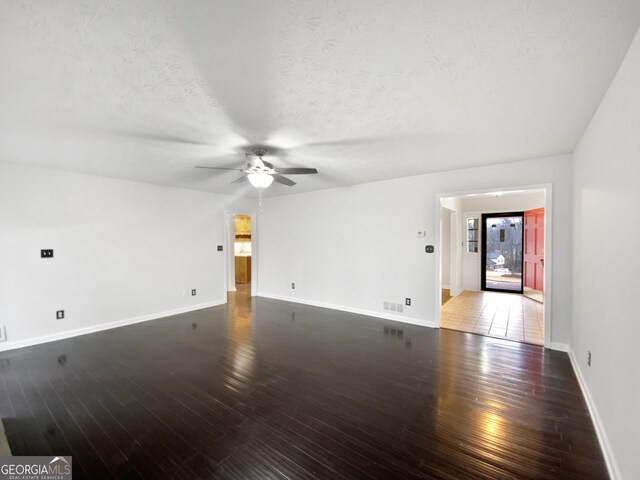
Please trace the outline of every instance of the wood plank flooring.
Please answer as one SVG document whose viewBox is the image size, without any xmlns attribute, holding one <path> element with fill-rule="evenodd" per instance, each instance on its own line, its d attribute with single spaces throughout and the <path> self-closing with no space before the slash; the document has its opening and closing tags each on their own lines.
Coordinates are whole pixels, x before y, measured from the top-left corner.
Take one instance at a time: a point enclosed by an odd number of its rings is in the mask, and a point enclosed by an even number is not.
<svg viewBox="0 0 640 480">
<path fill-rule="evenodd" d="M 222 306 L 0 354 L 0 412 L 13 455 L 73 455 L 74 478 L 365 479 L 559 479 L 608 478 L 593 426 L 567 355 L 538 347 L 452 331 L 424 328 L 307 306 L 260 298 L 245 300 L 239 296 Z"/>
</svg>

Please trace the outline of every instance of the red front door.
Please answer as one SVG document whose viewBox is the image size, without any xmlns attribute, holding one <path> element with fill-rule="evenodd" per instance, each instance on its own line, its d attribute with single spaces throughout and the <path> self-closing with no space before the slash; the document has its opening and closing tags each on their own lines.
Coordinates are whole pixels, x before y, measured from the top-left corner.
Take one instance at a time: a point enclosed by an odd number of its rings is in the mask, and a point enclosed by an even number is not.
<svg viewBox="0 0 640 480">
<path fill-rule="evenodd" d="M 544 244 L 544 208 L 540 208 L 524 212 L 524 286 L 537 290 L 543 291 Z"/>
</svg>

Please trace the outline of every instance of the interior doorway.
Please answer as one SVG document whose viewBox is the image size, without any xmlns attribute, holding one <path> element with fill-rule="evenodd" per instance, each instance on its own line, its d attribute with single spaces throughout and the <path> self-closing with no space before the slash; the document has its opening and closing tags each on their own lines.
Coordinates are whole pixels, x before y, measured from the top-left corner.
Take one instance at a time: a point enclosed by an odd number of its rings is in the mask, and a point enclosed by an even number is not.
<svg viewBox="0 0 640 480">
<path fill-rule="evenodd" d="M 450 195 L 441 195 L 438 223 L 440 263 L 438 290 L 440 298 L 437 314 L 439 327 L 521 342 L 544 345 L 549 341 L 549 298 L 537 302 L 523 294 L 537 287 L 542 288 L 545 280 L 544 260 L 540 261 L 544 251 L 544 239 L 550 241 L 550 225 L 551 185 L 490 192 L 461 192 Z M 452 298 L 445 302 L 448 292 Z M 451 289 L 447 290 L 447 278 Z M 535 216 L 527 217 L 530 211 Z"/>
<path fill-rule="evenodd" d="M 238 293 L 250 297 L 257 295 L 257 228 L 256 215 L 252 213 L 238 212 L 227 212 L 225 216 L 226 234 L 226 279 L 227 291 L 229 295 Z"/>
<path fill-rule="evenodd" d="M 252 249 L 251 234 L 252 232 L 250 215 L 236 214 L 234 217 L 234 275 L 236 290 L 250 293 L 250 289 L 252 273 L 251 263 L 252 253 Z"/>
</svg>

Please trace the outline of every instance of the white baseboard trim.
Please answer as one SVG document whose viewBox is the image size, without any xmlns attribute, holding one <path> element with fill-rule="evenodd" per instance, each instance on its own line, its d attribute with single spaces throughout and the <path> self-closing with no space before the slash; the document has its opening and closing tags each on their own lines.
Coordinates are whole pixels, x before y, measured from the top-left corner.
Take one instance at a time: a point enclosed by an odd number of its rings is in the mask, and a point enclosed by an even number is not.
<svg viewBox="0 0 640 480">
<path fill-rule="evenodd" d="M 202 309 L 221 305 L 226 303 L 226 299 L 214 301 L 167 311 L 139 316 L 100 324 L 37 337 L 0 344 L 0 352 L 41 344 L 96 332 L 149 321 Z"/>
<path fill-rule="evenodd" d="M 569 347 L 567 344 L 558 342 L 551 342 L 545 347 L 554 350 L 563 352 L 567 352 L 569 351 Z"/>
<path fill-rule="evenodd" d="M 441 285 L 441 288 L 444 289 L 449 289 L 452 288 L 448 285 Z"/>
<path fill-rule="evenodd" d="M 579 365 L 571 348 L 569 348 L 568 353 L 571 363 L 584 397 L 586 401 L 590 415 L 594 424 L 597 435 L 605 460 L 611 480 L 622 480 L 622 476 L 619 469 L 610 444 L 607 438 L 605 430 L 597 409 L 581 371 Z"/>
<path fill-rule="evenodd" d="M 422 326 L 432 328 L 437 328 L 436 322 L 431 321 L 427 321 L 411 317 L 406 317 L 403 315 L 392 314 L 355 308 L 315 301 L 286 296 L 271 294 L 258 291 L 257 296 L 267 298 L 284 301 L 303 304 L 317 307 L 330 309 L 363 315 L 378 318 L 399 322 Z"/>
<path fill-rule="evenodd" d="M 459 295 L 465 290 L 462 288 L 459 289 L 454 291 L 455 290 L 450 290 L 450 296 L 454 297 Z"/>
</svg>

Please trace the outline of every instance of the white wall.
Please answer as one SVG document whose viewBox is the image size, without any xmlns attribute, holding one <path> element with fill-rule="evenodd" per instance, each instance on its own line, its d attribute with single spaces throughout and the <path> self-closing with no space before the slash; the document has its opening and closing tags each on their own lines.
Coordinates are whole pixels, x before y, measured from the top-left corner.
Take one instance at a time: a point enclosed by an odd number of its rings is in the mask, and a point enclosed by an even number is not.
<svg viewBox="0 0 640 480">
<path fill-rule="evenodd" d="M 224 243 L 224 210 L 240 203 L 225 196 L 44 169 L 0 163 L 0 324 L 5 325 L 8 341 L 0 344 L 3 349 L 99 328 L 105 324 L 158 316 L 170 312 L 192 309 L 226 301 L 224 282 L 225 252 L 216 252 L 216 245 Z M 40 259 L 40 249 L 54 249 L 54 259 Z M 65 320 L 56 320 L 55 311 L 64 309 Z M 192 288 L 198 290 L 195 298 L 189 294 Z"/>
<path fill-rule="evenodd" d="M 466 230 L 466 220 L 470 217 L 481 219 L 481 213 L 495 213 L 507 211 L 524 211 L 545 207 L 545 195 L 543 190 L 509 194 L 504 194 L 500 196 L 474 196 L 461 198 L 463 214 L 461 221 L 461 228 Z M 463 248 L 460 243 L 456 246 L 462 250 L 463 265 L 462 281 L 464 290 L 478 291 L 481 287 L 481 243 L 479 243 L 479 253 L 469 253 L 466 249 L 466 242 Z"/>
<path fill-rule="evenodd" d="M 441 226 L 442 237 L 441 244 L 441 249 L 442 253 L 441 258 L 441 266 L 442 270 L 441 277 L 441 283 L 443 287 L 450 288 L 451 268 L 451 261 L 450 257 L 452 237 L 451 236 L 451 216 L 456 213 L 444 207 L 443 206 L 441 216 L 442 221 Z"/>
<path fill-rule="evenodd" d="M 463 258 L 461 249 L 456 248 L 462 241 L 462 229 L 460 226 L 460 220 L 462 213 L 461 200 L 459 197 L 441 198 L 441 203 L 442 207 L 450 212 L 450 217 L 449 222 L 450 226 L 449 239 L 449 276 L 450 296 L 458 296 L 462 291 L 462 264 Z M 435 299 L 441 304 L 441 297 Z M 444 233 L 441 226 L 442 236 Z M 440 245 L 443 245 L 441 240 Z"/>
<path fill-rule="evenodd" d="M 437 300 L 435 255 L 425 254 L 425 244 L 436 244 L 435 230 L 437 213 L 441 206 L 436 203 L 436 193 L 452 193 L 471 190 L 554 183 L 554 229 L 553 302 L 551 337 L 553 342 L 568 343 L 570 335 L 571 301 L 571 155 L 566 155 L 485 167 L 431 174 L 334 189 L 265 199 L 261 222 L 259 295 L 285 298 L 382 315 L 382 301 L 389 300 L 400 303 L 407 297 L 411 297 L 414 303 L 399 317 L 422 325 L 434 325 Z M 427 237 L 416 237 L 416 230 L 427 230 Z M 296 283 L 296 290 L 290 290 L 291 281 Z"/>
<path fill-rule="evenodd" d="M 571 347 L 575 362 L 584 383 L 606 442 L 606 447 L 618 476 L 629 480 L 640 478 L 640 462 L 637 455 L 640 442 L 640 377 L 638 373 L 640 330 L 637 295 L 640 266 L 640 216 L 637 211 L 640 201 L 640 39 L 637 35 L 614 81 L 575 151 L 574 182 L 574 317 Z M 613 261 L 600 261 L 603 250 L 616 253 Z M 592 367 L 587 367 L 587 351 L 592 351 Z"/>
</svg>

